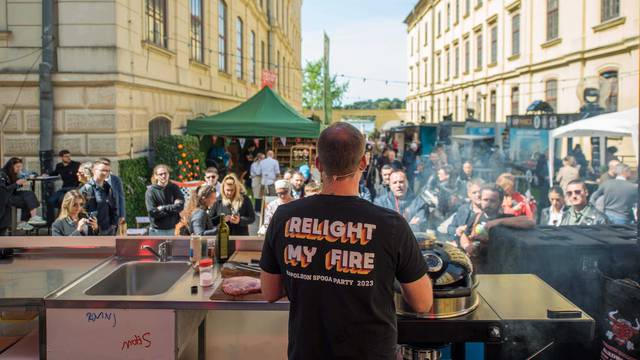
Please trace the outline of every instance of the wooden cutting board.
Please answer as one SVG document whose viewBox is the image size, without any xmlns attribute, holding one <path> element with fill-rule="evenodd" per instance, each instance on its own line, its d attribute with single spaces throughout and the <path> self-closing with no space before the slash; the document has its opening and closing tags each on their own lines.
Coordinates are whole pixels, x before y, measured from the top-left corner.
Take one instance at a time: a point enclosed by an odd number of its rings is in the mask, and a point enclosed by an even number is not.
<svg viewBox="0 0 640 360">
<path fill-rule="evenodd" d="M 257 262 L 252 262 L 252 260 L 259 261 L 261 256 L 261 252 L 259 251 L 236 251 L 229 259 L 229 261 L 235 261 L 237 262 L 250 264 L 252 263 L 257 264 Z"/>
<path fill-rule="evenodd" d="M 213 295 L 209 298 L 212 300 L 237 301 L 264 301 L 261 293 L 256 293 L 238 296 L 232 296 L 227 294 L 223 292 L 221 284 L 216 289 Z"/>
</svg>

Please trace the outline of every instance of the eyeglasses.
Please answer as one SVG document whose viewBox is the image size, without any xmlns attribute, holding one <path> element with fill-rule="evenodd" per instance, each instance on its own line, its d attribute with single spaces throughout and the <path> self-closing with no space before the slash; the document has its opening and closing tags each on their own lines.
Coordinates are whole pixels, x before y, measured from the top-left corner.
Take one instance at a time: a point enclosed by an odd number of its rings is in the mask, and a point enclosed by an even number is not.
<svg viewBox="0 0 640 360">
<path fill-rule="evenodd" d="M 276 192 L 277 196 L 282 197 L 282 196 L 286 196 L 289 192 L 287 191 L 283 191 L 285 192 Z"/>
<path fill-rule="evenodd" d="M 581 195 L 584 192 L 581 190 L 576 190 L 574 191 L 567 191 L 564 193 L 568 196 L 576 195 L 577 196 Z"/>
<path fill-rule="evenodd" d="M 205 176 L 205 179 L 215 179 L 218 177 L 214 175 L 209 175 L 211 176 Z"/>
</svg>

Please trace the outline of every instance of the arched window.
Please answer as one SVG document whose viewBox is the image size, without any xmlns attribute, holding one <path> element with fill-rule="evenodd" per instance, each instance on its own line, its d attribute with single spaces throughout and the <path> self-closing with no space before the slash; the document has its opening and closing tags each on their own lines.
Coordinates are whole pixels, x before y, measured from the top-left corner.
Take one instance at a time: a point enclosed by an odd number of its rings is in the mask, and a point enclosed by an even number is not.
<svg viewBox="0 0 640 360">
<path fill-rule="evenodd" d="M 164 117 L 158 117 L 149 122 L 148 136 L 149 135 L 148 143 L 149 159 L 152 164 L 155 154 L 155 150 L 157 141 L 159 137 L 170 135 L 171 133 L 171 121 Z"/>
</svg>

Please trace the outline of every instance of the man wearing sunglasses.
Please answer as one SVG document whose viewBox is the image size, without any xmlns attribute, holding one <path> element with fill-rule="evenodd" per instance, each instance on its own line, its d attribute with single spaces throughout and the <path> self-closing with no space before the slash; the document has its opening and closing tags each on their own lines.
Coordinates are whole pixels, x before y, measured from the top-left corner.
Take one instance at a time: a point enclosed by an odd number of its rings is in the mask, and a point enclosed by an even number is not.
<svg viewBox="0 0 640 360">
<path fill-rule="evenodd" d="M 291 194 L 292 186 L 289 181 L 282 179 L 278 180 L 274 183 L 277 199 L 273 200 L 266 206 L 265 211 L 263 223 L 257 233 L 260 235 L 264 235 L 266 232 L 269 225 L 271 219 L 280 205 L 286 204 L 296 199 Z"/>
<path fill-rule="evenodd" d="M 569 210 L 564 212 L 560 225 L 591 225 L 608 224 L 609 220 L 606 215 L 601 212 L 588 202 L 588 192 L 584 181 L 580 179 L 578 179 L 568 182 L 565 193 L 565 203 L 570 206 Z"/>
</svg>

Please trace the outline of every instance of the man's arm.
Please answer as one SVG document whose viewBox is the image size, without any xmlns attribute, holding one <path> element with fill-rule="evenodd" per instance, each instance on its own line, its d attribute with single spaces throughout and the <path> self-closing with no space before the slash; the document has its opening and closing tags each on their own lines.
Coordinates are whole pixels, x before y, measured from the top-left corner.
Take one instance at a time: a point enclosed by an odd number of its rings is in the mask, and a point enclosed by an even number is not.
<svg viewBox="0 0 640 360">
<path fill-rule="evenodd" d="M 282 281 L 282 275 L 278 274 L 272 274 L 262 270 L 260 275 L 261 283 L 261 289 L 262 295 L 265 300 L 269 302 L 273 302 L 278 300 L 284 296 L 284 289 Z"/>
<path fill-rule="evenodd" d="M 602 184 L 598 187 L 598 188 L 592 195 L 590 201 L 593 204 L 595 204 L 597 199 L 603 195 L 604 195 L 604 190 L 603 190 L 606 184 L 606 183 Z"/>
<path fill-rule="evenodd" d="M 415 311 L 419 313 L 423 313 L 427 312 L 431 309 L 433 301 L 432 285 L 428 275 L 425 274 L 418 280 L 408 283 L 401 283 L 402 293 L 405 300 L 411 307 Z"/>
</svg>

